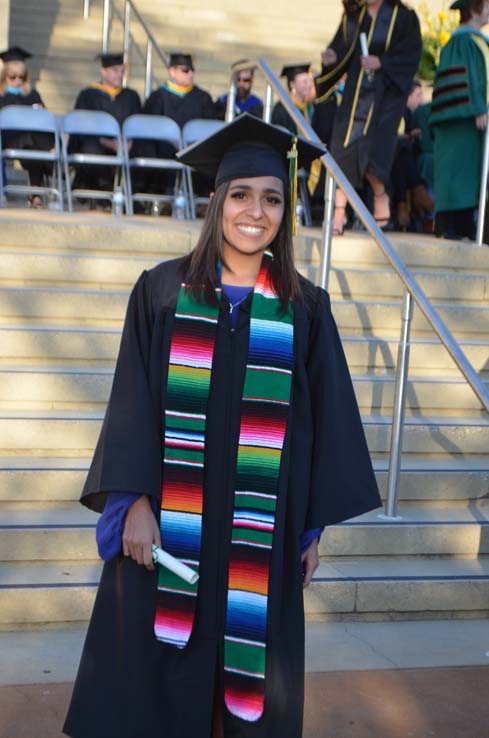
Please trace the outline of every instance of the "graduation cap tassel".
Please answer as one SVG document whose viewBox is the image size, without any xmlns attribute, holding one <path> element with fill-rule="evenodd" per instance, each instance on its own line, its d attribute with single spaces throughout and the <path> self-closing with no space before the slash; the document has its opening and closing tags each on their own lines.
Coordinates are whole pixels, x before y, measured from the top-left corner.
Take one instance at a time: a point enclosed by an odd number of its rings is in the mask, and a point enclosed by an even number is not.
<svg viewBox="0 0 489 738">
<path fill-rule="evenodd" d="M 297 190 L 298 182 L 297 184 L 298 161 L 297 138 L 296 135 L 293 139 L 292 148 L 287 152 L 287 157 L 289 161 L 289 183 L 291 206 L 292 230 L 292 235 L 297 235 L 297 217 L 296 213 L 297 199 Z"/>
</svg>

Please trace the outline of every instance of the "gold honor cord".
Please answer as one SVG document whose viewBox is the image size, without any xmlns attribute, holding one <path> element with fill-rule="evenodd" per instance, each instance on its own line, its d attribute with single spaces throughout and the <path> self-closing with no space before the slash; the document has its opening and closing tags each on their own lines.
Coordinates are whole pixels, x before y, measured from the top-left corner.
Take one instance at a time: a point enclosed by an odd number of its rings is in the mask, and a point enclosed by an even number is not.
<svg viewBox="0 0 489 738">
<path fill-rule="evenodd" d="M 356 33 L 351 45 L 342 61 L 328 73 L 316 79 L 316 84 L 325 82 L 333 76 L 337 76 L 340 71 L 347 63 L 350 59 L 355 49 L 358 39 L 360 31 L 360 28 L 366 13 L 366 6 L 363 6 L 358 21 Z M 316 103 L 322 102 L 330 97 L 334 88 L 334 84 L 332 87 L 327 89 L 325 93 L 316 100 Z"/>
<path fill-rule="evenodd" d="M 297 136 L 294 136 L 292 140 L 292 146 L 287 155 L 289 162 L 289 178 L 290 200 L 292 227 L 292 234 L 297 236 L 297 217 L 296 213 L 297 199 L 297 179 L 298 165 Z"/>
<path fill-rule="evenodd" d="M 391 42 L 394 29 L 397 18 L 399 7 L 397 4 L 394 9 L 387 37 L 387 39 L 385 47 L 385 51 L 388 51 L 390 47 Z"/>
</svg>

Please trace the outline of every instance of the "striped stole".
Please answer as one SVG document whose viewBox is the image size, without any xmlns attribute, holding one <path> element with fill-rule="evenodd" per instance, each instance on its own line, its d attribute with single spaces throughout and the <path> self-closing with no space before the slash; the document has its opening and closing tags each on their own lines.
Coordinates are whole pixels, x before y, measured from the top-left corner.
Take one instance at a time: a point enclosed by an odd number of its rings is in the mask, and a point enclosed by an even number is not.
<svg viewBox="0 0 489 738">
<path fill-rule="evenodd" d="M 290 303 L 287 312 L 283 312 L 270 280 L 269 267 L 272 255 L 266 251 L 254 290 L 251 309 L 249 346 L 242 401 L 229 567 L 224 649 L 224 695 L 227 708 L 235 715 L 249 721 L 259 720 L 264 708 L 269 572 L 275 522 L 279 473 L 290 399 L 293 362 L 293 309 Z M 200 554 L 203 499 L 203 475 L 205 444 L 205 425 L 217 320 L 219 309 L 193 300 L 187 287 L 183 284 L 179 293 L 171 345 L 165 418 L 166 423 L 163 490 L 160 523 L 163 548 L 198 571 Z M 193 625 L 198 585 L 188 585 L 160 566 L 158 576 L 158 593 L 155 632 L 158 639 L 182 648 L 187 644 Z"/>
</svg>

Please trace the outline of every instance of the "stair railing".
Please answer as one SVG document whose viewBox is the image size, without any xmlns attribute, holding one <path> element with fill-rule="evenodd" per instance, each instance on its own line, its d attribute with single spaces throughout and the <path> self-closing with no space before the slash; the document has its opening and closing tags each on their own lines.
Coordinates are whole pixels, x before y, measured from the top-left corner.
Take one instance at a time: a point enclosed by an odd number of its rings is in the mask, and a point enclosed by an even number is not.
<svg viewBox="0 0 489 738">
<path fill-rule="evenodd" d="M 126 85 L 129 71 L 131 36 L 131 24 L 133 17 L 142 28 L 146 36 L 145 81 L 144 95 L 146 99 L 151 93 L 153 74 L 153 51 L 167 69 L 169 63 L 167 57 L 160 47 L 133 0 L 124 0 L 124 12 L 120 12 L 114 0 L 103 0 L 102 52 L 107 54 L 109 47 L 109 39 L 112 16 L 116 16 L 123 26 L 123 49 L 125 68 L 123 84 Z M 84 0 L 84 19 L 88 18 L 90 11 L 90 0 Z"/>
<path fill-rule="evenodd" d="M 320 284 L 326 290 L 328 286 L 331 258 L 335 188 L 340 186 L 351 206 L 404 285 L 404 294 L 401 313 L 402 327 L 398 353 L 389 463 L 385 517 L 390 520 L 400 519 L 397 515 L 399 480 L 405 412 L 405 403 L 409 368 L 410 334 L 414 302 L 416 304 L 452 358 L 485 410 L 489 413 L 489 393 L 484 384 L 413 275 L 396 252 L 355 190 L 330 153 L 326 152 L 320 159 L 326 171 L 325 202 L 321 251 Z M 232 66 L 230 87 L 227 104 L 226 120 L 231 121 L 235 115 L 236 85 L 237 74 L 244 69 L 260 69 L 267 82 L 264 118 L 270 122 L 273 94 L 275 93 L 303 136 L 312 142 L 320 143 L 318 136 L 295 105 L 264 59 L 259 59 Z M 489 131 L 486 140 L 488 149 L 487 158 L 489 163 Z"/>
<path fill-rule="evenodd" d="M 476 245 L 483 246 L 484 230 L 484 226 L 486 211 L 489 168 L 489 125 L 488 123 L 484 137 L 484 147 L 482 165 L 479 204 L 477 225 L 476 238 Z M 489 108 L 488 110 L 488 120 L 489 118 Z"/>
</svg>

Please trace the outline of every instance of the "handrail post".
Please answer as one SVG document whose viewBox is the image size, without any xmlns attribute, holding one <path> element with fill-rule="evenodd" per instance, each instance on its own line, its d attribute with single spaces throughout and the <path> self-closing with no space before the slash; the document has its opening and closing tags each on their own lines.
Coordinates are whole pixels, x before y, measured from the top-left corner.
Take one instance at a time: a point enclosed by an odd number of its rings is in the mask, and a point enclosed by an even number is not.
<svg viewBox="0 0 489 738">
<path fill-rule="evenodd" d="M 320 274 L 320 285 L 323 289 L 328 290 L 331 261 L 334 207 L 336 188 L 336 184 L 330 172 L 326 168 L 325 193 L 324 197 L 325 201 L 323 225 L 322 230 L 322 238 Z"/>
<path fill-rule="evenodd" d="M 273 89 L 271 85 L 267 83 L 265 101 L 263 119 L 265 122 L 270 123 L 271 121 L 273 102 Z"/>
<path fill-rule="evenodd" d="M 110 0 L 104 0 L 103 13 L 103 24 L 102 47 L 102 53 L 108 53 L 109 38 L 110 18 Z"/>
<path fill-rule="evenodd" d="M 391 520 L 400 518 L 397 514 L 399 483 L 404 425 L 406 392 L 408 379 L 410 346 L 410 334 L 413 311 L 413 303 L 412 296 L 409 290 L 405 290 L 403 299 L 401 336 L 398 351 L 395 388 L 388 476 L 386 505 L 384 518 Z"/>
<path fill-rule="evenodd" d="M 145 98 L 147 99 L 151 93 L 152 83 L 152 54 L 153 46 L 151 41 L 148 37 L 147 44 L 146 60 L 145 77 Z"/>
<path fill-rule="evenodd" d="M 484 139 L 484 150 L 483 154 L 481 178 L 479 204 L 476 238 L 476 245 L 483 246 L 484 230 L 484 225 L 486 209 L 486 204 L 489 168 L 489 124 L 486 128 Z"/>
<path fill-rule="evenodd" d="M 83 14 L 84 20 L 87 20 L 89 18 L 90 14 L 90 0 L 84 0 L 84 10 Z"/>
<path fill-rule="evenodd" d="M 128 77 L 129 52 L 130 42 L 130 28 L 131 10 L 131 6 L 130 1 L 126 0 L 125 4 L 124 21 L 124 36 L 123 55 L 123 59 L 125 67 L 123 81 L 123 86 L 126 86 Z"/>
<path fill-rule="evenodd" d="M 231 83 L 227 101 L 226 114 L 226 122 L 228 123 L 233 121 L 235 116 L 236 88 L 236 77 L 234 74 Z"/>
</svg>

